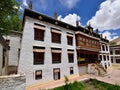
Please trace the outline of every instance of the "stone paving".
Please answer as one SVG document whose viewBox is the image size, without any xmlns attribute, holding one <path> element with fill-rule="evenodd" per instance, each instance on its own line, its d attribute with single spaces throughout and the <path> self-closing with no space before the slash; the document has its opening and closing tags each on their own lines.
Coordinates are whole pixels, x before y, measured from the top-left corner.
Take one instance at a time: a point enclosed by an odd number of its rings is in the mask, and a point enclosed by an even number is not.
<svg viewBox="0 0 120 90">
<path fill-rule="evenodd" d="M 109 67 L 107 71 L 108 73 L 106 76 L 102 77 L 92 75 L 88 74 L 83 75 L 79 76 L 76 76 L 69 79 L 71 81 L 69 82 L 78 81 L 82 81 L 90 79 L 90 78 L 99 80 L 100 81 L 107 82 L 107 83 L 120 85 L 120 70 L 118 69 L 110 68 Z M 33 86 L 27 87 L 26 90 L 43 90 L 44 89 L 45 90 L 49 88 L 52 88 L 60 86 L 65 84 L 64 81 L 64 79 L 60 79 L 62 80 L 53 81 L 43 84 L 41 84 Z"/>
</svg>

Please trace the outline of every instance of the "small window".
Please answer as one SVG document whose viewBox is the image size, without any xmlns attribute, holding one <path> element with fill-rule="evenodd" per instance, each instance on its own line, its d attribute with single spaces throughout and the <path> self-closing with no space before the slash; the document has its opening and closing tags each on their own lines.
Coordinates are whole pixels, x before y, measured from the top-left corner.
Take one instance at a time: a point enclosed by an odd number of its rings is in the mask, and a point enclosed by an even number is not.
<svg viewBox="0 0 120 90">
<path fill-rule="evenodd" d="M 113 51 L 110 51 L 111 56 L 113 53 Z"/>
<path fill-rule="evenodd" d="M 73 68 L 74 67 L 70 67 L 70 74 L 73 74 L 74 73 Z"/>
<path fill-rule="evenodd" d="M 54 75 L 53 73 L 54 77 L 53 75 L 54 80 L 56 80 L 60 79 L 60 68 L 54 68 L 53 71 Z"/>
<path fill-rule="evenodd" d="M 69 63 L 74 63 L 74 54 L 72 53 L 68 53 L 68 57 Z"/>
<path fill-rule="evenodd" d="M 106 51 L 108 51 L 108 46 L 106 44 Z"/>
<path fill-rule="evenodd" d="M 34 40 L 44 41 L 44 32 L 46 31 L 36 28 L 34 28 Z"/>
<path fill-rule="evenodd" d="M 105 47 L 106 46 L 102 45 L 102 50 L 105 51 Z"/>
<path fill-rule="evenodd" d="M 4 48 L 3 50 L 3 56 L 2 67 L 3 69 L 5 66 L 5 54 L 6 50 Z"/>
<path fill-rule="evenodd" d="M 100 60 L 102 60 L 102 55 L 100 55 Z"/>
<path fill-rule="evenodd" d="M 73 37 L 69 36 L 67 36 L 67 44 L 69 45 L 73 45 Z"/>
<path fill-rule="evenodd" d="M 109 60 L 109 56 L 107 56 L 107 60 Z"/>
<path fill-rule="evenodd" d="M 103 58 L 104 56 L 104 60 L 106 60 L 106 56 L 104 54 Z"/>
<path fill-rule="evenodd" d="M 115 54 L 120 54 L 120 50 L 115 50 Z"/>
<path fill-rule="evenodd" d="M 52 34 L 52 42 L 55 43 L 61 43 L 61 34 L 59 33 L 51 32 Z"/>
<path fill-rule="evenodd" d="M 42 79 L 42 70 L 36 70 L 35 73 L 35 78 L 36 80 L 41 79 Z"/>
<path fill-rule="evenodd" d="M 34 64 L 44 64 L 44 52 L 34 52 Z"/>
</svg>

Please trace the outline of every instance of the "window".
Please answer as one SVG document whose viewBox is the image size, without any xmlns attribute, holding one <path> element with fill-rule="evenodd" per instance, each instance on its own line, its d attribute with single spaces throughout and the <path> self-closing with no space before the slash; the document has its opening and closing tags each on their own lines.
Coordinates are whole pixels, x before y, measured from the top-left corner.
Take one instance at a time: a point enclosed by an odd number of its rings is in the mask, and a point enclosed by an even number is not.
<svg viewBox="0 0 120 90">
<path fill-rule="evenodd" d="M 102 46 L 102 50 L 105 51 L 105 48 L 103 44 Z"/>
<path fill-rule="evenodd" d="M 61 63 L 61 53 L 58 53 L 52 52 L 52 63 Z"/>
<path fill-rule="evenodd" d="M 104 60 L 106 60 L 106 56 L 104 54 L 103 58 L 104 56 Z"/>
<path fill-rule="evenodd" d="M 3 69 L 5 66 L 5 54 L 6 50 L 4 48 L 3 50 L 3 56 L 2 67 Z"/>
<path fill-rule="evenodd" d="M 54 77 L 53 75 L 54 80 L 56 80 L 60 79 L 60 69 L 58 68 L 54 68 L 53 71 L 54 75 L 53 73 Z"/>
<path fill-rule="evenodd" d="M 53 43 L 61 43 L 61 31 L 56 29 L 53 29 L 52 27 L 51 31 L 51 35 L 52 33 L 51 39 Z"/>
<path fill-rule="evenodd" d="M 36 80 L 41 79 L 42 79 L 42 70 L 36 70 L 35 73 L 35 78 Z"/>
<path fill-rule="evenodd" d="M 102 55 L 100 55 L 100 60 L 102 60 Z"/>
<path fill-rule="evenodd" d="M 45 48 L 44 47 L 40 47 L 34 46 L 33 48 L 34 60 L 34 65 L 39 64 L 44 64 L 44 56 Z"/>
<path fill-rule="evenodd" d="M 120 50 L 115 50 L 115 54 L 120 54 Z"/>
<path fill-rule="evenodd" d="M 106 44 L 106 51 L 108 51 L 108 46 Z"/>
<path fill-rule="evenodd" d="M 69 63 L 74 63 L 74 54 L 72 53 L 68 53 L 68 57 Z"/>
<path fill-rule="evenodd" d="M 113 53 L 113 51 L 110 51 L 111 56 Z"/>
<path fill-rule="evenodd" d="M 34 28 L 34 40 L 44 41 L 44 32 L 46 31 L 39 29 L 41 28 Z"/>
<path fill-rule="evenodd" d="M 109 60 L 109 56 L 107 56 L 107 60 Z"/>
<path fill-rule="evenodd" d="M 67 44 L 69 45 L 73 45 L 73 37 L 69 36 L 67 36 Z"/>
<path fill-rule="evenodd" d="M 34 64 L 44 64 L 44 52 L 34 52 Z"/>
<path fill-rule="evenodd" d="M 70 67 L 70 74 L 73 74 L 74 73 L 73 68 L 74 67 Z"/>
</svg>

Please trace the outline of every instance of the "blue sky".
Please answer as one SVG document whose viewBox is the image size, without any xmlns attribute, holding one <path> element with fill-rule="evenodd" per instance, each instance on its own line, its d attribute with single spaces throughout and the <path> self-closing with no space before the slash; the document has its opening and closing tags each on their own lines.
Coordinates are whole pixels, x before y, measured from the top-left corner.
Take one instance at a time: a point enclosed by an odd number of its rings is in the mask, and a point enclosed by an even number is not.
<svg viewBox="0 0 120 90">
<path fill-rule="evenodd" d="M 54 16 L 54 12 L 57 12 L 58 14 L 58 20 L 60 20 L 64 22 L 66 22 L 70 24 L 75 25 L 76 19 L 80 20 L 79 21 L 79 24 L 84 27 L 90 22 L 93 28 L 96 29 L 98 28 L 99 29 L 99 33 L 102 33 L 104 38 L 106 35 L 107 37 L 107 39 L 111 40 L 120 36 L 120 0 L 32 0 L 33 6 L 33 10 L 34 10 L 41 13 L 46 15 L 52 17 Z M 21 11 L 24 11 L 25 6 L 27 9 L 30 0 L 16 0 L 20 2 L 21 2 Z"/>
</svg>

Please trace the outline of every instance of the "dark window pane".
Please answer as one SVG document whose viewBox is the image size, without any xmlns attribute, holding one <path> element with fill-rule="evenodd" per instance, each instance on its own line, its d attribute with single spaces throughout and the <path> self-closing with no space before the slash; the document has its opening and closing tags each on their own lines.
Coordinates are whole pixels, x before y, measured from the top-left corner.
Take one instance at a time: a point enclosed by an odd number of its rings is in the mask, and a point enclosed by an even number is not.
<svg viewBox="0 0 120 90">
<path fill-rule="evenodd" d="M 67 36 L 67 44 L 69 45 L 73 45 L 73 37 Z"/>
<path fill-rule="evenodd" d="M 61 63 L 61 53 L 52 53 L 52 63 Z"/>
<path fill-rule="evenodd" d="M 70 74 L 73 74 L 74 73 L 73 68 L 74 67 L 70 67 Z"/>
<path fill-rule="evenodd" d="M 35 79 L 37 80 L 38 79 L 42 79 L 42 70 L 36 70 L 35 73 Z"/>
<path fill-rule="evenodd" d="M 34 40 L 44 41 L 44 30 L 39 30 L 41 29 L 34 28 Z"/>
<path fill-rule="evenodd" d="M 52 32 L 52 42 L 55 43 L 61 43 L 61 34 L 56 33 Z"/>
<path fill-rule="evenodd" d="M 44 52 L 34 52 L 34 64 L 44 64 Z"/>
<path fill-rule="evenodd" d="M 68 53 L 68 59 L 70 63 L 73 63 L 74 61 L 74 54 L 72 53 Z"/>
</svg>

